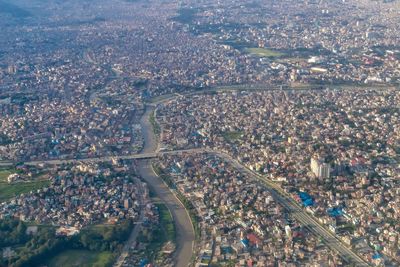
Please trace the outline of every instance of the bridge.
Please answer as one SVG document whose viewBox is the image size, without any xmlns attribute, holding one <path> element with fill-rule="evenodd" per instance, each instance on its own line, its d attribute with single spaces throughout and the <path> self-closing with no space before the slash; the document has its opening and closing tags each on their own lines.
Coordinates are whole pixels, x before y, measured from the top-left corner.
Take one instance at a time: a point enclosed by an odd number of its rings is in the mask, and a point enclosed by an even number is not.
<svg viewBox="0 0 400 267">
<path fill-rule="evenodd" d="M 206 152 L 206 149 L 196 148 L 188 149 L 168 151 L 144 153 L 141 153 L 126 155 L 106 156 L 90 158 L 74 159 L 64 159 L 44 160 L 32 161 L 24 162 L 24 164 L 34 166 L 47 164 L 48 165 L 58 165 L 80 163 L 93 163 L 110 161 L 115 160 L 123 160 L 146 159 L 150 159 L 158 157 L 162 155 L 179 155 L 185 153 L 197 153 Z M 17 162 L 9 162 L 3 164 L 7 165 L 15 165 Z"/>
</svg>

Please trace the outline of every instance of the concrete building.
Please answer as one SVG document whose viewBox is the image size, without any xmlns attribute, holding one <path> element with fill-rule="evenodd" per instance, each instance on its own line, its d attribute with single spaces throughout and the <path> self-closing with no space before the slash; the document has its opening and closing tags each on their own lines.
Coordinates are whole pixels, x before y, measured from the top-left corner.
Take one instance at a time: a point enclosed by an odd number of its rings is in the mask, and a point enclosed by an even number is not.
<svg viewBox="0 0 400 267">
<path fill-rule="evenodd" d="M 323 160 L 313 157 L 311 159 L 311 165 L 310 163 L 311 170 L 317 178 L 324 179 L 326 179 L 330 178 L 330 173 L 331 169 L 329 164 L 325 163 Z"/>
</svg>

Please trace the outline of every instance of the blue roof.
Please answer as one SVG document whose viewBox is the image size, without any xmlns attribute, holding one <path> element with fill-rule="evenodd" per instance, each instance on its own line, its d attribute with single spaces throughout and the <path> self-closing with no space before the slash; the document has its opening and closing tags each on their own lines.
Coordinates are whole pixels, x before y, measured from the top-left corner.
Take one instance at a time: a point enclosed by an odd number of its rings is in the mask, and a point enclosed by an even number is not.
<svg viewBox="0 0 400 267">
<path fill-rule="evenodd" d="M 303 205 L 307 207 L 308 206 L 312 206 L 314 204 L 314 200 L 313 199 L 308 193 L 304 192 L 299 192 L 298 194 L 303 203 Z"/>
<path fill-rule="evenodd" d="M 181 172 L 179 168 L 177 166 L 173 166 L 171 169 L 172 172 L 175 173 L 180 173 Z"/>
<path fill-rule="evenodd" d="M 230 247 L 221 247 L 222 254 L 232 253 L 230 252 L 232 252 L 232 248 Z"/>
<path fill-rule="evenodd" d="M 307 199 L 303 201 L 303 205 L 307 207 L 310 206 L 312 206 L 314 203 L 315 202 L 311 199 Z"/>
<path fill-rule="evenodd" d="M 327 210 L 328 214 L 333 217 L 343 216 L 341 215 L 343 215 L 343 211 L 342 208 L 336 207 L 332 208 L 331 208 Z"/>
<path fill-rule="evenodd" d="M 378 259 L 382 258 L 382 255 L 376 252 L 372 257 L 374 259 Z"/>
<path fill-rule="evenodd" d="M 211 260 L 211 256 L 207 255 L 202 255 L 201 258 L 205 260 Z"/>
<path fill-rule="evenodd" d="M 147 265 L 148 264 L 148 260 L 146 259 L 142 259 L 139 264 L 141 266 L 139 267 L 143 267 Z"/>
<path fill-rule="evenodd" d="M 304 192 L 299 192 L 298 194 L 301 199 L 304 200 L 312 198 L 311 197 L 308 193 Z"/>
</svg>

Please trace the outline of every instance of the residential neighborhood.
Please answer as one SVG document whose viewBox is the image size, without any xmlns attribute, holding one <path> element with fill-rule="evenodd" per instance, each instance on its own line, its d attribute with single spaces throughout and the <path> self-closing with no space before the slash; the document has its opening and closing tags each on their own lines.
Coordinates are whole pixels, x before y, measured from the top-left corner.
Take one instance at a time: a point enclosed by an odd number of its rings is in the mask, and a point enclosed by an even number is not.
<svg viewBox="0 0 400 267">
<path fill-rule="evenodd" d="M 348 244 L 360 247 L 360 251 L 368 261 L 378 252 L 390 262 L 399 262 L 398 253 L 399 230 L 396 223 L 400 211 L 396 207 L 398 201 L 398 184 L 400 138 L 398 130 L 400 126 L 399 109 L 400 95 L 398 90 L 331 90 L 300 91 L 239 92 L 181 97 L 166 104 L 158 110 L 158 119 L 162 127 L 161 139 L 163 146 L 171 149 L 193 147 L 204 147 L 225 152 L 234 157 L 248 167 L 280 185 L 281 188 L 301 202 L 300 193 L 307 193 L 313 203 L 303 203 L 308 212 L 314 215 Z"/>
<path fill-rule="evenodd" d="M 400 0 L 251 0 L 184 0 L 174 1 L 152 0 L 98 0 L 94 1 L 0 0 L 0 266 L 58 267 L 95 266 L 183 267 L 328 266 L 400 266 L 400 260 L 400 28 Z"/>
</svg>

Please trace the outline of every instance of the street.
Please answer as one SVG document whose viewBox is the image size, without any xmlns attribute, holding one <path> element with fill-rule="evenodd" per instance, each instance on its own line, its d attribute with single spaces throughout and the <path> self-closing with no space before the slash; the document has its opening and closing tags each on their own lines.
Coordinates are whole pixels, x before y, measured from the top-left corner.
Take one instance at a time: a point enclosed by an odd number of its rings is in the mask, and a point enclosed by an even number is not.
<svg viewBox="0 0 400 267">
<path fill-rule="evenodd" d="M 177 249 L 175 254 L 176 266 L 181 267 L 189 266 L 192 255 L 192 248 L 194 240 L 194 232 L 190 218 L 183 206 L 163 182 L 156 176 L 151 167 L 151 159 L 163 154 L 201 153 L 205 152 L 216 155 L 224 159 L 242 172 L 253 177 L 262 182 L 280 204 L 284 206 L 288 211 L 292 212 L 293 216 L 304 226 L 308 228 L 314 234 L 322 238 L 327 245 L 338 252 L 346 261 L 354 263 L 357 266 L 367 266 L 369 265 L 341 241 L 318 222 L 316 218 L 302 210 L 293 199 L 287 196 L 279 186 L 250 170 L 234 159 L 227 154 L 223 152 L 200 148 L 170 151 L 157 152 L 158 143 L 149 119 L 154 110 L 154 106 L 149 105 L 141 120 L 142 131 L 145 145 L 141 153 L 131 155 L 85 159 L 83 161 L 95 162 L 111 160 L 112 158 L 125 159 L 138 159 L 138 172 L 143 178 L 156 193 L 159 198 L 167 205 L 173 215 L 178 235 L 177 238 Z M 58 164 L 78 162 L 83 160 L 53 160 L 45 161 L 26 162 L 26 164 L 35 165 L 44 163 L 53 164 Z M 159 104 L 170 99 L 156 103 Z"/>
</svg>

